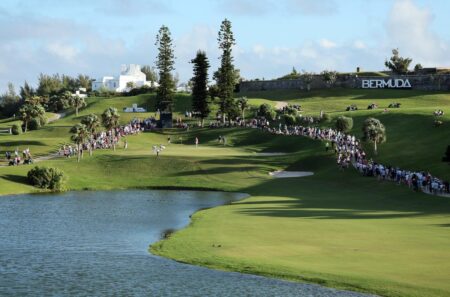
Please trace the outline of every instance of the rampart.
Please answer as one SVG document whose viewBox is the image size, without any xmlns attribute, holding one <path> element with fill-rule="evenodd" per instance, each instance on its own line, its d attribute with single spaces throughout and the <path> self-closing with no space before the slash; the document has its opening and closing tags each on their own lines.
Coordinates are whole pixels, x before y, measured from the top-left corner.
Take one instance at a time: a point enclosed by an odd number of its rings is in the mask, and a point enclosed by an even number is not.
<svg viewBox="0 0 450 297">
<path fill-rule="evenodd" d="M 266 80 L 244 81 L 240 83 L 240 91 L 257 91 L 270 90 L 291 89 L 303 90 L 312 89 L 323 89 L 332 87 L 345 88 L 372 88 L 409 89 L 431 91 L 450 91 L 450 74 L 405 75 L 381 76 L 367 76 L 361 77 L 351 74 L 345 75 L 346 74 L 337 76 L 336 81 L 332 84 L 325 82 L 321 75 L 315 75 L 309 85 L 304 79 L 276 80 Z"/>
</svg>

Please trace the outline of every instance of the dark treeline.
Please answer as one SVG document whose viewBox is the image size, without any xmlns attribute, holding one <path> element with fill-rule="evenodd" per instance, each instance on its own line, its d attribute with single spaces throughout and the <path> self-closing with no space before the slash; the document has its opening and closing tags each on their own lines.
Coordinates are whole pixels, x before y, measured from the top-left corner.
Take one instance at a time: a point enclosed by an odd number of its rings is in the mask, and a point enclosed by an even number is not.
<svg viewBox="0 0 450 297">
<path fill-rule="evenodd" d="M 88 93 L 91 91 L 91 84 L 92 80 L 89 76 L 81 74 L 75 77 L 57 74 L 51 75 L 40 73 L 38 80 L 38 84 L 37 88 L 34 88 L 25 81 L 24 85 L 19 87 L 19 93 L 16 92 L 15 86 L 11 83 L 8 84 L 8 88 L 6 92 L 0 95 L 0 113 L 4 116 L 10 117 L 18 113 L 20 109 L 25 103 L 26 100 L 34 96 L 39 96 L 42 104 L 47 111 L 59 111 L 67 107 L 59 98 L 67 97 L 67 92 L 73 93 L 80 88 L 85 88 Z"/>
</svg>

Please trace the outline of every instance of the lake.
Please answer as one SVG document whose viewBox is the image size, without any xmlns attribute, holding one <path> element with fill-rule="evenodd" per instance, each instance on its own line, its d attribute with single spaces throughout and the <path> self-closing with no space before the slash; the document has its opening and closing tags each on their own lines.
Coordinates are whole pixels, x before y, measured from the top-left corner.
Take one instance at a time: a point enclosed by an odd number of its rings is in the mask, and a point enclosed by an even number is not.
<svg viewBox="0 0 450 297">
<path fill-rule="evenodd" d="M 189 224 L 189 215 L 200 209 L 225 204 L 246 197 L 242 194 L 214 192 L 129 190 L 129 191 L 71 192 L 60 194 L 0 196 L 0 296 L 362 296 L 362 294 L 335 290 L 314 285 L 296 283 L 237 273 L 218 271 L 180 263 L 153 255 L 148 252 L 149 245 L 159 240 L 166 230 L 181 228 Z"/>
</svg>

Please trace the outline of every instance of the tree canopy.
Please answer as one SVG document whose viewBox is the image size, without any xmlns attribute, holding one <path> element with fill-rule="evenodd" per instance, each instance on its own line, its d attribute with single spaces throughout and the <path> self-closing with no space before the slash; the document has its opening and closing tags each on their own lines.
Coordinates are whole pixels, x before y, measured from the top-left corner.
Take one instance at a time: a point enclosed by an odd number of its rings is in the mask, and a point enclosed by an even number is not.
<svg viewBox="0 0 450 297">
<path fill-rule="evenodd" d="M 174 52 L 171 35 L 170 31 L 168 27 L 163 25 L 159 30 L 158 34 L 157 34 L 155 43 L 158 47 L 158 54 L 156 64 L 156 66 L 159 71 L 159 86 L 157 92 L 157 108 L 163 111 L 172 112 L 173 106 L 174 92 L 175 86 L 173 77 L 171 72 L 175 70 L 174 65 L 174 58 L 175 60 Z"/>
<path fill-rule="evenodd" d="M 386 136 L 386 131 L 385 127 L 381 122 L 381 121 L 375 118 L 367 118 L 364 122 L 362 130 L 363 132 L 363 140 L 368 142 L 372 142 L 374 145 L 374 151 L 376 155 L 377 153 L 377 145 L 382 143 L 386 141 L 387 137 Z"/>
<path fill-rule="evenodd" d="M 207 88 L 208 80 L 208 70 L 210 66 L 206 53 L 202 51 L 198 51 L 195 58 L 191 62 L 193 65 L 193 69 L 194 75 L 191 80 L 192 84 L 192 107 L 195 115 L 201 119 L 201 126 L 203 126 L 204 117 L 205 118 L 209 115 L 210 111 L 208 99 L 208 92 Z"/>
<path fill-rule="evenodd" d="M 218 40 L 219 48 L 222 52 L 220 59 L 221 61 L 220 66 L 215 76 L 218 89 L 218 96 L 220 99 L 220 110 L 222 117 L 222 121 L 225 122 L 225 116 L 231 112 L 234 107 L 234 102 L 233 93 L 235 86 L 235 69 L 233 63 L 232 48 L 235 44 L 234 36 L 231 27 L 231 22 L 226 19 L 222 23 L 218 35 Z"/>
<path fill-rule="evenodd" d="M 411 64 L 412 60 L 411 58 L 405 58 L 400 56 L 399 54 L 399 50 L 397 49 L 393 49 L 392 51 L 392 55 L 390 59 L 385 61 L 385 66 L 389 69 L 396 74 L 406 74 L 408 71 L 409 65 Z"/>
</svg>

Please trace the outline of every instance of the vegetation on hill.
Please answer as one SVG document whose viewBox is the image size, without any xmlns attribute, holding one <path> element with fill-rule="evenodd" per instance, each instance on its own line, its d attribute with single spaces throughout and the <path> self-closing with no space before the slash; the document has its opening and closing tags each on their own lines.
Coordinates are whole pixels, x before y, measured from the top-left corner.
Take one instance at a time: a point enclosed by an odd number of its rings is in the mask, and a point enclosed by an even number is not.
<svg viewBox="0 0 450 297">
<path fill-rule="evenodd" d="M 237 203 L 199 212 L 194 215 L 191 227 L 180 231 L 151 248 L 156 253 L 182 261 L 211 267 L 323 284 L 329 286 L 392 296 L 447 296 L 450 290 L 446 277 L 450 274 L 448 221 L 450 203 L 448 199 L 414 192 L 406 187 L 361 176 L 352 169 L 337 171 L 333 154 L 325 151 L 324 143 L 300 137 L 271 135 L 252 129 L 198 129 L 168 130 L 127 137 L 128 150 L 98 150 L 78 163 L 76 158 L 59 158 L 42 161 L 42 165 L 61 169 L 68 178 L 67 188 L 71 190 L 171 187 L 224 190 L 249 193 L 250 197 Z M 450 98 L 450 94 L 392 90 L 352 90 L 331 89 L 323 91 L 284 91 L 235 94 L 236 98 L 247 97 L 249 106 L 246 117 L 253 116 L 249 109 L 259 107 L 262 102 L 269 103 L 265 110 L 270 111 L 280 101 L 301 106 L 302 115 L 318 117 L 322 110 L 333 119 L 319 124 L 325 127 L 333 124 L 333 120 L 342 115 L 353 118 L 352 133 L 362 138 L 364 121 L 371 116 L 381 120 L 387 131 L 388 141 L 378 145 L 376 160 L 406 168 L 430 170 L 434 175 L 449 179 L 448 163 L 442 161 L 450 136 Z M 99 116 L 110 105 L 119 111 L 121 123 L 128 123 L 132 118 L 154 116 L 155 93 L 130 97 L 88 98 L 86 107 L 76 115 L 74 110 L 68 110 L 67 116 L 48 124 L 39 130 L 20 135 L 0 134 L 0 154 L 28 147 L 35 158 L 53 153 L 64 143 L 71 143 L 69 129 L 90 114 Z M 32 192 L 38 190 L 27 183 L 28 166 L 0 167 L 0 194 Z M 313 171 L 315 176 L 302 178 L 274 179 L 267 174 L 274 170 Z M 192 101 L 189 95 L 176 93 L 175 117 L 184 118 L 184 112 L 191 109 Z M 168 134 L 173 139 L 157 160 L 151 152 L 152 145 L 166 144 Z M 137 114 L 120 112 L 133 103 L 149 108 L 150 112 Z M 346 112 L 344 107 L 357 103 L 361 108 L 376 102 L 378 109 Z M 439 118 L 444 124 L 438 128 L 433 127 L 433 112 L 438 107 L 446 113 Z M 8 128 L 20 122 L 17 118 L 0 119 L 0 128 Z M 261 156 L 257 152 L 286 152 L 285 156 Z M 393 102 L 401 103 L 401 108 L 383 110 Z M 217 141 L 219 135 L 228 138 L 226 147 Z M 195 149 L 194 140 L 197 136 L 200 146 Z M 367 151 L 372 152 L 373 144 L 367 143 Z M 217 111 L 217 103 L 210 107 Z"/>
</svg>

